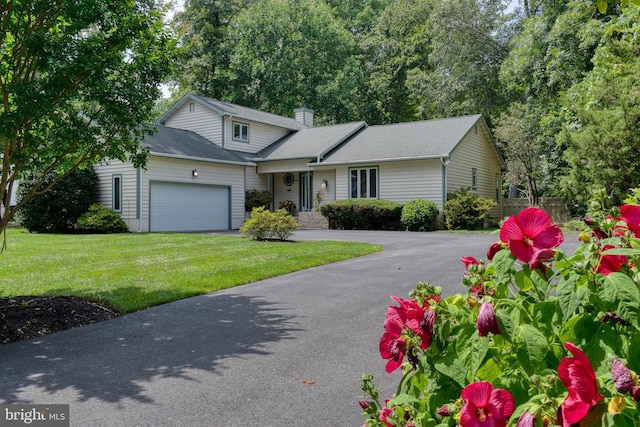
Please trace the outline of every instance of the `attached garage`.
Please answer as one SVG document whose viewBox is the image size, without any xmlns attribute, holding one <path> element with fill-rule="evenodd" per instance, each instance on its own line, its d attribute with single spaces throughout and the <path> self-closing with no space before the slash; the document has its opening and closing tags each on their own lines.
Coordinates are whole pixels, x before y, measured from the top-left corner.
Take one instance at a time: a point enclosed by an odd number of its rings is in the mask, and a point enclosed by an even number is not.
<svg viewBox="0 0 640 427">
<path fill-rule="evenodd" d="M 150 232 L 177 232 L 226 230 L 230 228 L 230 187 L 199 184 L 163 182 L 150 182 Z"/>
</svg>

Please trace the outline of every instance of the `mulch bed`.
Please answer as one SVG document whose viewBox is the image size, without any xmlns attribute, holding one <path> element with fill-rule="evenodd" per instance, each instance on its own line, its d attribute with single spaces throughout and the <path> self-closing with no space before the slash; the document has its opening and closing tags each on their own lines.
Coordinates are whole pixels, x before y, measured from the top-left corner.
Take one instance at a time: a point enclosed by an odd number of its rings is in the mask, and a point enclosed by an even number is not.
<svg viewBox="0 0 640 427">
<path fill-rule="evenodd" d="M 0 297 L 0 344 L 5 344 L 42 336 L 64 330 L 91 324 L 110 319 L 119 315 L 118 312 L 89 301 L 78 298 L 59 296 L 23 296 L 19 297 Z"/>
</svg>

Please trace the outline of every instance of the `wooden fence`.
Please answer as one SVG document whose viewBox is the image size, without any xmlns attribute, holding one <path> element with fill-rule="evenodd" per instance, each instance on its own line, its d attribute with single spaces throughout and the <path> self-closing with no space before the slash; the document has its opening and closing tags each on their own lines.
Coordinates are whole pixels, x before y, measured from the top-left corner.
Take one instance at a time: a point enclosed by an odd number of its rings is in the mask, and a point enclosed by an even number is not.
<svg viewBox="0 0 640 427">
<path fill-rule="evenodd" d="M 539 199 L 539 207 L 547 212 L 555 223 L 563 223 L 570 220 L 569 210 L 565 201 L 560 198 L 549 198 L 543 197 Z M 516 215 L 522 210 L 528 207 L 528 199 L 524 198 L 505 198 L 503 201 L 503 213 L 504 217 Z"/>
</svg>

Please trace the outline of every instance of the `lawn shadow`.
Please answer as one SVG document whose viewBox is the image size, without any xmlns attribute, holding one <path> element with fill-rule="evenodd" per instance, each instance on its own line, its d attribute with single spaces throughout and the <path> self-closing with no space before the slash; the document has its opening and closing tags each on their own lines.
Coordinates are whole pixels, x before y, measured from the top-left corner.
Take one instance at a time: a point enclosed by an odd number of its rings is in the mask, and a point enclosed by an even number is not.
<svg viewBox="0 0 640 427">
<path fill-rule="evenodd" d="M 119 317 L 97 324 L 66 331 L 37 339 L 0 346 L 0 403 L 35 403 L 46 401 L 57 392 L 73 393 L 77 402 L 95 399 L 115 403 L 128 399 L 143 403 L 154 403 L 152 398 L 145 394 L 145 385 L 159 378 L 169 377 L 195 381 L 199 370 L 217 373 L 224 369 L 222 359 L 242 358 L 248 355 L 269 355 L 269 343 L 292 338 L 294 332 L 298 330 L 291 316 L 283 313 L 287 308 L 260 298 L 224 292 L 190 298 Z"/>
</svg>

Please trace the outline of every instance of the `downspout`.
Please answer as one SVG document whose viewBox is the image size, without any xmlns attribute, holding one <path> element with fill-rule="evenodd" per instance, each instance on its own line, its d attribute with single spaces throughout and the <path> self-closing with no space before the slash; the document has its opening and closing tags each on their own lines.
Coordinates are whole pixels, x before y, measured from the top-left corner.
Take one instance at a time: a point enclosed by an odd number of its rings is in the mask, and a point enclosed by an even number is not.
<svg viewBox="0 0 640 427">
<path fill-rule="evenodd" d="M 450 163 L 450 158 L 448 157 L 441 157 L 440 159 L 442 166 L 442 209 L 444 209 L 445 204 L 447 200 L 447 168 Z"/>
<path fill-rule="evenodd" d="M 226 142 L 226 131 L 225 116 L 224 113 L 221 117 L 221 127 L 222 125 L 221 134 L 221 139 L 222 137 L 221 146 L 223 148 L 225 148 Z"/>
</svg>

